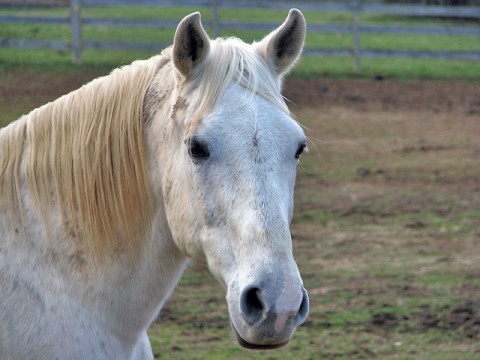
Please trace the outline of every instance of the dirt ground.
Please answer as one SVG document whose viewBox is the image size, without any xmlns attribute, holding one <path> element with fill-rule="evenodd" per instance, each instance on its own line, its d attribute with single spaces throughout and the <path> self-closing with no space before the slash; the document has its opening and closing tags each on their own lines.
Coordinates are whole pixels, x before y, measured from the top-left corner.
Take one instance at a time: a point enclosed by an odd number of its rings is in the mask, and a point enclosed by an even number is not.
<svg viewBox="0 0 480 360">
<path fill-rule="evenodd" d="M 480 87 L 479 83 L 451 82 L 394 82 L 382 80 L 360 81 L 344 81 L 320 80 L 316 81 L 302 80 L 289 80 L 286 87 L 285 96 L 293 102 L 297 107 L 311 106 L 326 109 L 333 107 L 344 107 L 359 111 L 422 111 L 429 110 L 435 112 L 447 112 L 458 111 L 468 115 L 480 115 Z"/>
<path fill-rule="evenodd" d="M 382 80 L 361 81 L 307 80 L 290 79 L 286 82 L 284 94 L 291 103 L 292 110 L 306 106 L 322 109 L 342 107 L 360 111 L 409 111 L 416 110 L 423 111 L 427 109 L 435 112 L 454 111 L 459 111 L 466 115 L 480 115 L 480 87 L 479 83 L 453 82 L 394 82 Z M 44 74 L 13 71 L 7 74 L 3 74 L 0 83 L 0 108 L 4 110 L 15 105 L 11 101 L 19 99 L 26 99 L 32 109 L 46 102 L 54 99 L 78 87 L 101 74 L 94 72 L 79 73 L 63 72 L 52 74 Z"/>
<path fill-rule="evenodd" d="M 295 255 L 311 298 L 311 314 L 306 324 L 299 329 L 287 351 L 299 359 L 324 359 L 416 358 L 420 355 L 437 359 L 480 358 L 480 211 L 480 84 L 464 82 L 392 82 L 384 79 L 360 80 L 294 80 L 286 81 L 284 93 L 294 114 L 304 126 L 311 140 L 309 154 L 303 158 L 297 182 L 295 215 L 292 227 Z M 238 349 L 231 338 L 223 291 L 204 270 L 195 268 L 187 273 L 150 333 L 155 354 L 160 358 L 193 358 L 206 358 L 212 348 L 232 347 L 230 359 L 252 356 Z M 67 73 L 44 74 L 12 71 L 0 78 L 0 107 L 3 117 L 17 116 L 78 87 L 100 73 Z M 258 358 L 281 359 L 285 354 L 270 353 Z"/>
</svg>

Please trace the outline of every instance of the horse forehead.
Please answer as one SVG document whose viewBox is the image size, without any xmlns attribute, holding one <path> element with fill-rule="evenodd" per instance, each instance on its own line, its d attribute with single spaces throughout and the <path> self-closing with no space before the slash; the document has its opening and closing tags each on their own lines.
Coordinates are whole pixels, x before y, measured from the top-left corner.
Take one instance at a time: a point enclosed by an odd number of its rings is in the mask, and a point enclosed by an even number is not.
<svg viewBox="0 0 480 360">
<path fill-rule="evenodd" d="M 253 94 L 240 94 L 240 96 L 227 96 L 225 102 L 215 111 L 211 115 L 210 120 L 205 122 L 205 126 L 213 131 L 217 129 L 219 133 L 228 136 L 251 137 L 266 136 L 269 134 L 278 136 L 283 133 L 288 134 L 295 134 L 295 130 L 298 126 L 286 112 L 261 96 Z"/>
</svg>

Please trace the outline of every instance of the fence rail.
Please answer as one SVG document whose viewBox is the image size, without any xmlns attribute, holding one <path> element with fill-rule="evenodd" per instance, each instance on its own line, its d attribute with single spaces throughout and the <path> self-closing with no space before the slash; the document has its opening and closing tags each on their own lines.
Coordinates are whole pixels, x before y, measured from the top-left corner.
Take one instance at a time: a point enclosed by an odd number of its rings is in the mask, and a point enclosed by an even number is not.
<svg viewBox="0 0 480 360">
<path fill-rule="evenodd" d="M 216 37 L 221 29 L 239 30 L 243 29 L 272 30 L 277 24 L 272 23 L 221 21 L 218 10 L 225 8 L 289 9 L 292 5 L 291 1 L 205 0 L 138 0 L 134 2 L 123 0 L 70 0 L 70 17 L 8 16 L 0 16 L 0 24 L 7 23 L 71 24 L 72 42 L 66 42 L 59 40 L 45 40 L 0 38 L 0 47 L 66 50 L 72 51 L 74 62 L 80 65 L 82 49 L 129 50 L 140 50 L 157 51 L 169 44 L 147 42 L 82 40 L 82 26 L 152 27 L 157 28 L 175 28 L 179 21 L 167 20 L 145 20 L 81 17 L 81 7 L 110 6 L 184 6 L 210 8 L 213 15 L 211 21 L 203 21 L 204 26 L 213 30 Z M 351 25 L 321 24 L 309 24 L 308 31 L 319 33 L 352 33 L 352 48 L 305 48 L 305 54 L 313 56 L 326 56 L 353 57 L 356 70 L 360 71 L 360 58 L 383 57 L 399 57 L 441 59 L 480 60 L 480 51 L 434 51 L 361 49 L 360 44 L 361 34 L 373 33 L 380 34 L 410 34 L 464 36 L 480 36 L 480 27 L 434 26 L 427 27 L 391 25 L 362 25 L 359 20 L 361 14 L 381 14 L 407 16 L 420 16 L 480 19 L 480 6 L 457 6 L 453 7 L 441 6 L 393 5 L 364 4 L 361 0 L 339 3 L 323 3 L 311 0 L 298 2 L 294 5 L 303 11 L 351 13 Z"/>
</svg>

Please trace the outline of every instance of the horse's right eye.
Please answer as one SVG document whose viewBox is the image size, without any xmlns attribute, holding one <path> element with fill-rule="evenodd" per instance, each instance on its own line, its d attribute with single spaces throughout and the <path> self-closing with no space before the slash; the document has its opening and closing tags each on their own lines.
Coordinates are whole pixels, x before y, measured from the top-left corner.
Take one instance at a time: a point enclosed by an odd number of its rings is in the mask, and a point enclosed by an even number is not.
<svg viewBox="0 0 480 360">
<path fill-rule="evenodd" d="M 207 145 L 203 143 L 196 138 L 195 137 L 188 140 L 188 151 L 190 156 L 195 159 L 206 159 L 210 156 L 210 152 Z"/>
<path fill-rule="evenodd" d="M 295 158 L 298 160 L 299 159 L 301 155 L 304 151 L 306 147 L 306 143 L 302 142 L 303 143 L 300 143 L 296 153 L 295 156 Z"/>
</svg>

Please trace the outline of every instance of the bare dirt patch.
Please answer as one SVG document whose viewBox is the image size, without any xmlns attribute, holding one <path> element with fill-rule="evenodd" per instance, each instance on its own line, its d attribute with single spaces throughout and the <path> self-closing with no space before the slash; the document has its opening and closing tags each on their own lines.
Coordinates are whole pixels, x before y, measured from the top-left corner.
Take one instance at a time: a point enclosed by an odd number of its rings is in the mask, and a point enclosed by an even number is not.
<svg viewBox="0 0 480 360">
<path fill-rule="evenodd" d="M 425 82 L 415 81 L 403 82 L 381 81 L 354 81 L 344 80 L 340 81 L 326 80 L 288 80 L 284 95 L 293 103 L 294 107 L 308 107 L 312 106 L 319 109 L 325 109 L 341 107 L 361 111 L 429 111 L 439 113 L 454 112 L 469 116 L 480 115 L 480 84 L 476 83 L 456 82 Z"/>
</svg>

